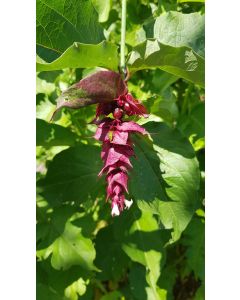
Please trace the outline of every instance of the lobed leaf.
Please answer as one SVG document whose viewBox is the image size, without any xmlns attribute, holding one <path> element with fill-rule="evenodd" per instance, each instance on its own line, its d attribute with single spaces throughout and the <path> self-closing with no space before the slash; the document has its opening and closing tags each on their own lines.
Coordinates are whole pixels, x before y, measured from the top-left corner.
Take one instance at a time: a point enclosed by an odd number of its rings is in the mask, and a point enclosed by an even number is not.
<svg viewBox="0 0 240 300">
<path fill-rule="evenodd" d="M 184 14 L 180 12 L 174 11 L 171 11 L 164 13 L 157 17 L 152 24 L 147 26 L 151 28 L 146 28 L 147 32 L 147 38 L 155 38 L 162 43 L 174 47 L 181 47 L 185 46 L 191 48 L 194 52 L 203 57 L 205 49 L 205 16 L 197 12 L 195 13 Z"/>
<path fill-rule="evenodd" d="M 129 69 L 133 72 L 144 69 L 159 68 L 174 75 L 185 79 L 200 85 L 200 86 L 204 86 L 204 59 L 196 53 L 190 48 L 185 46 L 179 47 L 175 47 L 167 45 L 161 43 L 156 39 L 147 39 L 146 41 L 136 46 L 130 54 L 128 60 L 128 65 Z"/>
<path fill-rule="evenodd" d="M 132 160 L 133 168 L 129 182 L 130 186 L 130 192 L 136 201 L 140 209 L 144 211 L 149 211 L 155 214 L 158 214 L 162 223 L 166 229 L 173 229 L 171 243 L 179 239 L 183 230 L 186 228 L 192 217 L 196 208 L 200 178 L 198 163 L 191 145 L 187 139 L 182 137 L 178 131 L 169 128 L 163 123 L 149 122 L 143 126 L 151 135 L 152 143 L 148 140 L 141 137 L 135 138 L 135 148 L 137 160 Z"/>
<path fill-rule="evenodd" d="M 69 268 L 74 265 L 79 265 L 83 268 L 87 270 L 97 270 L 93 264 L 96 254 L 92 241 L 81 234 L 81 229 L 73 225 L 67 221 L 64 232 L 47 248 L 43 250 L 39 250 L 37 253 L 38 257 L 46 259 L 51 254 L 51 263 L 53 267 L 57 270 L 65 270 Z"/>
</svg>

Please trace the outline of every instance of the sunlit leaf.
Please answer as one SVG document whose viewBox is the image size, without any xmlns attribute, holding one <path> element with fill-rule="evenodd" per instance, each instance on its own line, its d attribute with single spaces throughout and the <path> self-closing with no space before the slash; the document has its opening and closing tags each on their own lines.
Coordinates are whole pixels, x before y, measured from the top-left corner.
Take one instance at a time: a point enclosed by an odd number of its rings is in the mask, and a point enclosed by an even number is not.
<svg viewBox="0 0 240 300">
<path fill-rule="evenodd" d="M 36 67 L 37 71 L 47 71 L 60 70 L 66 68 L 79 68 L 102 67 L 114 70 L 117 70 L 118 66 L 117 46 L 108 42 L 104 41 L 96 45 L 86 44 L 76 42 L 72 45 L 67 48 L 65 52 L 63 52 L 61 56 L 49 63 L 43 62 L 38 62 Z"/>
<path fill-rule="evenodd" d="M 134 72 L 139 70 L 146 69 L 159 68 L 174 75 L 185 79 L 200 85 L 200 86 L 204 86 L 204 59 L 196 53 L 190 48 L 185 46 L 179 47 L 175 47 L 164 44 L 155 39 L 149 39 L 144 42 L 134 47 L 132 52 L 131 52 L 128 60 L 128 64 L 130 71 Z"/>
<path fill-rule="evenodd" d="M 136 201 L 140 209 L 144 211 L 150 211 L 155 214 L 158 214 L 165 228 L 169 229 L 173 228 L 172 241 L 177 240 L 190 221 L 196 208 L 200 178 L 198 163 L 195 156 L 193 148 L 186 138 L 183 138 L 177 130 L 173 130 L 162 123 L 150 122 L 144 125 L 144 126 L 151 136 L 153 144 L 146 139 L 140 138 L 135 139 L 137 160 L 132 160 L 133 166 L 130 183 L 130 192 Z"/>
</svg>

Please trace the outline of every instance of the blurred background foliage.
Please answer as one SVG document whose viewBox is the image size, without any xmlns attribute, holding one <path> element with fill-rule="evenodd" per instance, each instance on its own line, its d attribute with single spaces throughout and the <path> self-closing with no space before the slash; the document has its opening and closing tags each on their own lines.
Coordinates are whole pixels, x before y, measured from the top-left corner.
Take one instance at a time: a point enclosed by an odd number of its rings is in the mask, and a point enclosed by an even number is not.
<svg viewBox="0 0 240 300">
<path fill-rule="evenodd" d="M 172 0 L 127 0 L 127 22 L 126 51 L 131 75 L 128 85 L 129 91 L 146 106 L 150 114 L 149 120 L 140 120 L 151 134 L 152 140 L 151 144 L 140 138 L 135 139 L 137 159 L 133 159 L 134 168 L 130 176 L 130 195 L 134 200 L 134 205 L 117 218 L 111 218 L 109 205 L 105 200 L 105 180 L 96 178 L 102 164 L 100 157 L 100 144 L 92 138 L 97 127 L 91 123 L 95 115 L 95 105 L 76 110 L 63 109 L 53 122 L 49 122 L 56 107 L 56 100 L 62 91 L 100 67 L 116 68 L 117 55 L 110 62 L 105 62 L 101 46 L 97 49 L 93 63 L 85 51 L 82 60 L 75 59 L 72 51 L 68 57 L 64 56 L 74 42 L 94 46 L 105 41 L 119 46 L 120 38 L 121 0 L 85 0 L 77 1 L 37 0 L 37 67 L 36 97 L 37 137 L 37 209 L 37 300 L 75 300 L 79 299 L 106 300 L 204 300 L 204 180 L 205 176 L 204 161 L 205 157 L 204 120 L 204 79 L 202 75 L 204 64 L 204 1 Z M 192 52 L 191 68 L 178 63 L 183 59 L 181 50 Z M 149 56 L 148 42 L 159 42 L 160 50 L 153 47 Z M 52 70 L 43 70 L 49 68 L 46 63 L 54 63 L 60 58 L 60 66 L 53 64 Z M 138 56 L 144 46 L 145 55 L 139 60 Z M 114 57 L 118 50 L 108 48 Z M 62 65 L 71 67 L 61 69 Z"/>
</svg>

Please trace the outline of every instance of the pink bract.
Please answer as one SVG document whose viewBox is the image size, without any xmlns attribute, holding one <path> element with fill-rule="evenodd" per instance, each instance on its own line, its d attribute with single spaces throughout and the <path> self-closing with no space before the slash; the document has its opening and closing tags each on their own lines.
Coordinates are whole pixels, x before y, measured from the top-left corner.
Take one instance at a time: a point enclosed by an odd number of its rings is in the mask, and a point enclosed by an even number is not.
<svg viewBox="0 0 240 300">
<path fill-rule="evenodd" d="M 148 117 L 145 107 L 129 93 L 127 92 L 112 100 L 114 102 L 106 103 L 100 103 L 97 108 L 95 123 L 98 127 L 95 134 L 95 139 L 103 142 L 102 148 L 101 157 L 104 162 L 104 165 L 98 176 L 106 174 L 107 188 L 107 200 L 111 198 L 112 216 L 118 216 L 125 208 L 129 208 L 133 202 L 125 199 L 125 193 L 128 193 L 128 171 L 133 167 L 130 161 L 130 157 L 134 156 L 133 145 L 131 139 L 131 133 L 147 134 L 146 130 L 138 124 L 132 121 L 122 121 L 124 114 L 129 116 L 134 115 Z M 99 120 L 100 115 L 108 116 L 111 112 L 113 115 L 114 119 L 105 117 L 101 120 Z"/>
</svg>

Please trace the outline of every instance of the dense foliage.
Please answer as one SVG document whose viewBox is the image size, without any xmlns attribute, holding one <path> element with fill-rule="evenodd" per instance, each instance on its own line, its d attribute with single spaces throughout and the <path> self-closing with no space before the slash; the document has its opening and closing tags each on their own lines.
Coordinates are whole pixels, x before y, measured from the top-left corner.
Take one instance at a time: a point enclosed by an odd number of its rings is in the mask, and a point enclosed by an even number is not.
<svg viewBox="0 0 240 300">
<path fill-rule="evenodd" d="M 79 299 L 94 300 L 204 300 L 204 294 L 204 85 L 204 0 L 127 0 L 126 58 L 130 76 L 127 87 L 133 96 L 141 100 L 150 114 L 147 119 L 130 116 L 128 120 L 133 120 L 144 127 L 150 136 L 136 134 L 133 139 L 136 158 L 130 158 L 133 168 L 129 173 L 129 197 L 134 200 L 131 209 L 122 211 L 122 215 L 112 218 L 110 205 L 106 201 L 106 180 L 97 176 L 102 167 L 100 142 L 93 138 L 97 126 L 91 122 L 95 118 L 96 104 L 72 110 L 64 106 L 52 116 L 56 109 L 57 100 L 62 99 L 65 90 L 80 80 L 104 68 L 118 72 L 121 19 L 121 1 L 113 0 L 37 0 L 37 198 L 37 300 L 75 300 Z"/>
</svg>

